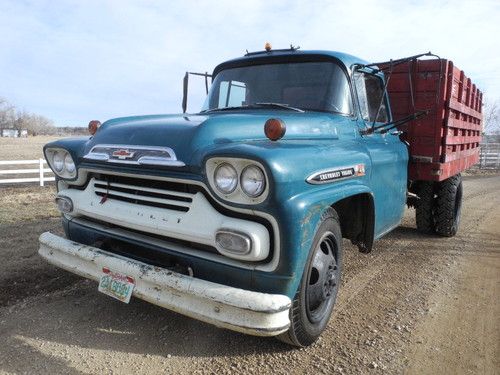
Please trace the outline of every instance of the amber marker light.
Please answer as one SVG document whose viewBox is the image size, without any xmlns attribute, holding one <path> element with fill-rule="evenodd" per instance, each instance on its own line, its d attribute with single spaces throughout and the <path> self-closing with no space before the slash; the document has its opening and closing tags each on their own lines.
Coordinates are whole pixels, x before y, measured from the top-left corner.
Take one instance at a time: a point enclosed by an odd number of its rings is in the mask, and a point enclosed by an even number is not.
<svg viewBox="0 0 500 375">
<path fill-rule="evenodd" d="M 271 51 L 272 47 L 270 43 L 268 42 L 266 42 L 265 45 L 265 49 L 267 52 Z"/>
<path fill-rule="evenodd" d="M 274 118 L 270 118 L 272 119 L 268 119 L 265 123 L 264 130 L 265 134 L 270 140 L 275 141 L 281 139 L 284 135 L 286 131 L 286 127 L 284 122 L 282 120 Z"/>
<path fill-rule="evenodd" d="M 97 120 L 91 120 L 88 125 L 88 129 L 90 134 L 93 135 L 97 132 L 98 128 L 101 126 L 101 122 Z"/>
</svg>

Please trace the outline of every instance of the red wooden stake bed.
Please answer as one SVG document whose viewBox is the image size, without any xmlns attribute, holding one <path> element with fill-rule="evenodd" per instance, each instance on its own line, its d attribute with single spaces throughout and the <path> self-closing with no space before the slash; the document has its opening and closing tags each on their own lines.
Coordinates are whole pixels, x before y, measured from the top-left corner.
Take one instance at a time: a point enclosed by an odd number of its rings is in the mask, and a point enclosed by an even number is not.
<svg viewBox="0 0 500 375">
<path fill-rule="evenodd" d="M 441 181 L 459 173 L 478 162 L 482 127 L 482 93 L 461 70 L 454 66 L 452 61 L 444 59 L 434 59 L 432 60 L 413 60 L 393 67 L 391 75 L 386 73 L 391 69 L 388 64 L 383 67 L 389 80 L 387 86 L 394 120 L 403 118 L 420 110 L 429 110 L 429 114 L 401 126 L 399 130 L 403 130 L 405 139 L 410 145 L 409 180 Z"/>
</svg>

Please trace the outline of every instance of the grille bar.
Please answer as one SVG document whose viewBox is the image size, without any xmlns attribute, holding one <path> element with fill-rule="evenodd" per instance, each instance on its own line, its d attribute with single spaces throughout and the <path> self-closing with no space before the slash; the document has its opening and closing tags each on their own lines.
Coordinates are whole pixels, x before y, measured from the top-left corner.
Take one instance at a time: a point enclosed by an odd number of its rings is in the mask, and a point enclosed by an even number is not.
<svg viewBox="0 0 500 375">
<path fill-rule="evenodd" d="M 114 190 L 111 186 L 109 190 L 105 188 L 101 188 L 96 186 L 95 188 L 95 192 L 99 192 L 104 194 L 108 193 L 116 197 L 123 197 L 131 199 L 138 199 L 136 200 L 151 202 L 164 204 L 177 205 L 184 207 L 190 207 L 190 203 L 177 201 L 168 199 L 164 199 L 152 197 L 126 193 Z"/>
<path fill-rule="evenodd" d="M 178 211 L 187 212 L 191 208 L 193 194 L 171 190 L 147 187 L 121 183 L 104 181 L 95 178 L 93 184 L 95 194 L 101 197 L 105 196 L 110 199 L 123 201 L 135 204 L 151 206 L 164 208 Z"/>
<path fill-rule="evenodd" d="M 153 188 L 142 186 L 112 182 L 109 182 L 109 187 L 115 187 L 128 189 L 133 190 L 137 190 L 143 192 L 157 193 L 163 195 L 175 195 L 173 196 L 188 198 L 190 202 L 194 194 L 175 191 L 168 191 L 164 189 Z M 106 181 L 99 180 L 95 179 L 95 184 L 101 184 L 107 186 L 108 182 Z"/>
</svg>

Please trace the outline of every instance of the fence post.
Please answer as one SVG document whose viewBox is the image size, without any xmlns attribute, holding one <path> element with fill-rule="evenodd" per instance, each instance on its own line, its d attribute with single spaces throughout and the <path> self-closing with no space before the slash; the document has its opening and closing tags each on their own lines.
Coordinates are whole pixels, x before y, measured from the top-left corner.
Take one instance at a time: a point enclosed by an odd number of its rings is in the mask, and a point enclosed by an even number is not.
<svg viewBox="0 0 500 375">
<path fill-rule="evenodd" d="M 40 178 L 40 186 L 44 187 L 44 161 L 43 159 L 39 159 L 39 168 L 40 168 L 39 172 Z"/>
</svg>

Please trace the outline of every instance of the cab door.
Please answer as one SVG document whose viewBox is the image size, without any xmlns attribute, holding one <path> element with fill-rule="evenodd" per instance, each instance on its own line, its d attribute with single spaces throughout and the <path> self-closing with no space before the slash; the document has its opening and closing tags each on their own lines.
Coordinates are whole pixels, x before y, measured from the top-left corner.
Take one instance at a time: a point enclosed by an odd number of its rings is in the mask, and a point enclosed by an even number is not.
<svg viewBox="0 0 500 375">
<path fill-rule="evenodd" d="M 390 132 L 383 134 L 378 131 L 370 132 L 370 128 L 391 121 L 388 101 L 384 93 L 384 84 L 381 76 L 367 72 L 355 71 L 353 75 L 353 84 L 356 93 L 359 113 L 358 124 L 362 135 L 359 139 L 366 149 L 371 161 L 371 167 L 367 171 L 374 196 L 375 212 L 375 239 L 388 232 L 399 224 L 402 218 L 406 202 L 408 153 L 406 145 L 400 140 L 398 135 Z"/>
</svg>

